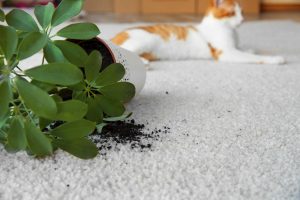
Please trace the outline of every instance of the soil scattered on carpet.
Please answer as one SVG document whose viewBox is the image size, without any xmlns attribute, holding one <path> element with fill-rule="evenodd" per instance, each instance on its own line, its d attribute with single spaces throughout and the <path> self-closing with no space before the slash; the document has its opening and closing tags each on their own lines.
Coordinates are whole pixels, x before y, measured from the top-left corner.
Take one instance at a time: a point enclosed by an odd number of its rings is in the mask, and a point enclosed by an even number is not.
<svg viewBox="0 0 300 200">
<path fill-rule="evenodd" d="M 142 151 L 147 150 L 152 150 L 153 142 L 159 140 L 162 134 L 166 134 L 170 132 L 170 127 L 165 126 L 160 129 L 156 128 L 152 130 L 145 128 L 148 123 L 144 124 L 139 124 L 132 120 L 123 121 L 119 121 L 111 123 L 104 127 L 101 133 L 95 132 L 91 137 L 92 140 L 97 146 L 99 149 L 101 155 L 106 155 L 107 151 L 114 149 L 117 150 L 119 149 L 119 145 L 130 145 L 130 148 L 135 149 Z"/>
<path fill-rule="evenodd" d="M 150 123 L 140 124 L 136 123 L 134 119 L 129 120 L 112 122 L 107 125 L 103 128 L 101 134 L 96 129 L 94 133 L 88 137 L 97 145 L 100 155 L 106 155 L 108 151 L 113 150 L 119 150 L 121 145 L 129 145 L 131 149 L 137 149 L 142 152 L 146 150 L 152 150 L 153 144 L 155 141 L 159 141 L 164 134 L 170 133 L 170 127 L 166 126 L 159 128 L 150 129 L 145 127 Z M 57 121 L 42 130 L 46 132 L 56 128 L 64 123 L 61 121 Z"/>
</svg>

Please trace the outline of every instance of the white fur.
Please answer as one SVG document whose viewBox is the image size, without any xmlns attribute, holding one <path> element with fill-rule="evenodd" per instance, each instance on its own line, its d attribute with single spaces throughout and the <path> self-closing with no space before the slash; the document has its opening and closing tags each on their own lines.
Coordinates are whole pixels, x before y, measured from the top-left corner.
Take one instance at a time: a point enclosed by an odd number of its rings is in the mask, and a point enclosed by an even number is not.
<svg viewBox="0 0 300 200">
<path fill-rule="evenodd" d="M 173 60 L 196 59 L 212 59 L 212 57 L 208 43 L 217 50 L 222 52 L 219 56 L 219 61 L 237 63 L 273 64 L 281 64 L 285 63 L 284 57 L 274 56 L 264 56 L 258 55 L 248 52 L 244 52 L 238 49 L 238 43 L 237 38 L 236 29 L 243 21 L 242 11 L 237 3 L 235 6 L 235 16 L 221 19 L 217 19 L 211 14 L 208 15 L 203 19 L 202 23 L 196 26 L 197 31 L 190 29 L 186 40 L 178 40 L 175 35 L 170 38 L 170 40 L 166 41 L 160 36 L 156 34 L 153 34 L 141 29 L 131 29 L 126 31 L 129 35 L 129 39 L 121 45 L 124 48 L 134 52 L 140 55 L 143 53 L 150 53 L 160 60 Z M 147 64 L 147 60 L 143 59 L 143 61 Z"/>
</svg>

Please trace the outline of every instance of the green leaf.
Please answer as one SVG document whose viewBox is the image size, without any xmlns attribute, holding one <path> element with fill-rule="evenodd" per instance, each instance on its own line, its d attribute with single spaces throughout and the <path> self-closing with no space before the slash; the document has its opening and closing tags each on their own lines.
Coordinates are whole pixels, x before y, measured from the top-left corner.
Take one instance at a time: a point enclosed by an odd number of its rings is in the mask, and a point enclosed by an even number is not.
<svg viewBox="0 0 300 200">
<path fill-rule="evenodd" d="M 10 128 L 8 132 L 8 143 L 10 147 L 17 151 L 21 150 L 25 150 L 27 145 L 26 137 L 24 129 L 22 120 L 20 118 L 14 117 L 16 118 L 13 118 L 10 124 Z"/>
<path fill-rule="evenodd" d="M 46 137 L 46 135 L 39 130 L 35 125 L 30 122 L 26 121 L 24 125 L 25 127 L 25 131 L 28 145 L 32 153 L 33 153 L 38 156 L 42 156 L 51 155 L 53 150 L 52 147 L 50 140 Z"/>
<path fill-rule="evenodd" d="M 45 91 L 49 92 L 57 87 L 55 85 L 42 82 L 36 80 L 32 80 L 31 83 L 32 84 L 40 88 Z"/>
<path fill-rule="evenodd" d="M 9 143 L 5 142 L 7 143 L 4 143 L 4 147 L 6 151 L 7 152 L 13 154 L 13 153 L 17 153 L 19 151 L 15 149 L 16 148 L 11 147 Z"/>
<path fill-rule="evenodd" d="M 1 93 L 0 101 L 0 119 L 4 118 L 9 110 L 9 103 L 12 98 L 12 93 L 11 88 L 8 82 L 9 81 L 4 81 L 0 82 L 0 95 Z"/>
<path fill-rule="evenodd" d="M 83 0 L 63 0 L 59 5 L 57 9 L 56 9 L 52 18 L 52 26 L 56 26 L 66 21 L 79 14 L 83 6 Z"/>
<path fill-rule="evenodd" d="M 57 32 L 57 35 L 65 38 L 72 39 L 79 39 L 86 40 L 91 39 L 95 37 L 100 34 L 100 31 L 96 25 L 92 23 L 78 23 L 76 24 L 72 24 L 64 28 Z"/>
<path fill-rule="evenodd" d="M 18 42 L 18 37 L 15 29 L 11 27 L 3 26 L 0 25 L 0 47 L 5 56 L 7 60 L 10 60 L 16 50 Z"/>
<path fill-rule="evenodd" d="M 0 129 L 2 129 L 6 124 L 6 123 L 8 120 L 10 116 L 10 114 L 9 109 L 6 114 L 1 118 L 0 119 Z M 1 134 L 1 130 L 0 132 Z"/>
<path fill-rule="evenodd" d="M 4 62 L 4 58 L 0 58 L 0 70 L 2 70 L 2 67 L 6 64 Z M 1 53 L 2 49 L 1 51 L 1 45 L 0 47 L 0 55 L 3 55 L 2 51 Z"/>
<path fill-rule="evenodd" d="M 51 118 L 56 115 L 57 111 L 57 108 L 56 103 L 49 95 L 49 94 L 38 87 L 34 85 L 29 83 L 23 79 L 17 78 L 15 82 L 19 93 L 26 106 L 32 110 L 36 115 L 41 116 L 39 117 Z"/>
<path fill-rule="evenodd" d="M 7 134 L 1 131 L 0 134 L 0 144 L 1 144 L 5 145 L 7 142 Z"/>
<path fill-rule="evenodd" d="M 78 83 L 83 79 L 83 75 L 80 69 L 77 67 L 69 63 L 52 63 L 50 64 L 42 65 L 25 71 L 25 74 L 30 77 L 36 80 L 43 82 L 52 84 L 56 84 L 65 86 L 74 85 Z"/>
<path fill-rule="evenodd" d="M 3 10 L 1 8 L 0 10 L 0 21 L 3 22 L 4 22 L 5 18 L 5 14 Z"/>
<path fill-rule="evenodd" d="M 82 159 L 91 159 L 97 156 L 98 152 L 96 145 L 89 140 L 85 138 L 80 138 L 82 139 L 72 140 L 54 140 L 54 145 L 58 146 L 58 147 L 74 156 L 75 156 Z"/>
<path fill-rule="evenodd" d="M 85 63 L 88 58 L 88 56 L 84 49 L 82 48 L 78 45 L 74 43 L 67 41 L 55 41 L 54 44 L 60 49 L 67 60 L 71 63 L 77 66 L 82 67 L 83 67 Z"/>
<path fill-rule="evenodd" d="M 51 95 L 51 96 L 54 100 L 56 103 L 62 102 L 63 100 L 63 98 L 58 94 L 53 94 L 55 95 Z"/>
<path fill-rule="evenodd" d="M 97 100 L 101 106 L 101 107 L 106 114 L 112 117 L 116 117 L 120 116 L 125 112 L 125 108 L 123 104 L 122 104 L 118 101 L 107 98 L 103 96 L 96 96 Z"/>
<path fill-rule="evenodd" d="M 26 32 L 17 30 L 17 34 L 19 38 L 20 41 L 25 38 L 29 33 L 30 35 L 30 32 Z"/>
<path fill-rule="evenodd" d="M 88 110 L 88 105 L 80 101 L 76 100 L 68 100 L 70 101 L 58 102 L 57 104 L 58 112 L 55 118 L 56 120 L 69 121 L 73 121 L 82 119 L 86 114 Z"/>
<path fill-rule="evenodd" d="M 77 91 L 73 92 L 73 99 L 76 99 L 81 101 L 86 102 L 87 97 L 85 93 L 86 92 L 80 91 Z"/>
<path fill-rule="evenodd" d="M 118 63 L 115 63 L 110 65 L 106 68 L 97 76 L 96 83 L 98 86 L 102 86 L 112 84 L 119 81 L 123 78 L 125 74 L 125 70 L 124 66 Z"/>
<path fill-rule="evenodd" d="M 88 111 L 86 115 L 86 117 L 88 120 L 96 122 L 101 123 L 103 118 L 103 111 L 102 111 L 100 103 L 98 102 L 98 98 L 94 99 L 96 98 L 89 98 L 87 99 L 88 107 Z"/>
<path fill-rule="evenodd" d="M 45 46 L 43 50 L 44 52 L 45 59 L 46 59 L 48 63 L 59 62 L 64 62 L 66 61 L 64 56 L 61 50 L 51 42 L 48 42 L 46 46 Z"/>
<path fill-rule="evenodd" d="M 133 114 L 131 113 L 124 113 L 124 114 L 118 117 L 114 117 L 104 118 L 103 120 L 107 122 L 109 122 L 122 121 L 128 118 Z"/>
<path fill-rule="evenodd" d="M 35 6 L 34 13 L 39 23 L 43 29 L 44 29 L 50 25 L 52 17 L 54 13 L 55 9 L 53 4 L 51 3 L 46 4 L 48 5 L 41 5 Z"/>
<path fill-rule="evenodd" d="M 134 97 L 135 93 L 135 88 L 133 84 L 126 82 L 119 82 L 114 84 L 105 86 L 101 88 L 100 87 L 100 92 L 107 97 L 109 97 L 109 98 L 123 102 L 127 102 L 131 100 Z"/>
<path fill-rule="evenodd" d="M 30 33 L 24 38 L 20 44 L 19 49 L 19 55 L 18 55 L 20 60 L 25 59 L 33 55 L 43 49 L 47 42 L 47 35 L 43 34 L 39 32 L 33 32 L 31 33 Z"/>
<path fill-rule="evenodd" d="M 92 133 L 95 129 L 96 125 L 95 123 L 87 120 L 82 119 L 80 120 L 74 121 L 66 123 L 56 128 L 51 131 L 51 134 L 57 137 L 68 140 L 71 140 L 85 137 Z"/>
<path fill-rule="evenodd" d="M 54 121 L 52 120 L 51 120 L 43 118 L 39 118 L 39 126 L 41 130 L 42 130 L 52 123 Z"/>
<path fill-rule="evenodd" d="M 18 9 L 13 9 L 13 10 L 9 12 L 6 16 L 6 20 L 7 24 L 17 29 L 17 30 L 21 30 L 27 32 L 39 31 L 39 29 L 36 23 L 32 17 L 31 16 L 31 15 L 22 10 Z"/>
<path fill-rule="evenodd" d="M 107 125 L 109 124 L 105 123 L 100 123 L 102 124 L 97 124 L 96 127 L 98 133 L 102 133 L 103 128 Z"/>
<path fill-rule="evenodd" d="M 81 91 L 85 90 L 86 86 L 85 82 L 84 81 L 83 79 L 82 81 L 75 85 L 70 86 L 68 87 L 72 90 L 74 90 L 74 92 L 77 91 Z"/>
<path fill-rule="evenodd" d="M 102 57 L 100 53 L 100 52 L 95 50 L 89 55 L 87 60 L 84 66 L 85 68 L 85 74 L 88 81 L 90 81 L 90 82 L 95 80 L 100 71 L 102 63 Z"/>
</svg>

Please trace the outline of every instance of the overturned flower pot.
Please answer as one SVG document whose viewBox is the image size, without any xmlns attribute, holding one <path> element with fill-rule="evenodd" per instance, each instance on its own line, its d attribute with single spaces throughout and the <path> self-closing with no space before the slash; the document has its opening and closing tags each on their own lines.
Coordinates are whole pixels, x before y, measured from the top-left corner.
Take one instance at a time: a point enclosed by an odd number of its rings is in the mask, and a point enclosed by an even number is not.
<svg viewBox="0 0 300 200">
<path fill-rule="evenodd" d="M 129 51 L 115 45 L 109 41 L 104 40 L 99 38 L 95 38 L 88 40 L 68 40 L 79 45 L 89 54 L 94 50 L 98 50 L 101 54 L 103 58 L 101 71 L 103 70 L 111 64 L 116 63 L 121 63 L 125 67 L 126 73 L 123 80 L 124 81 L 134 84 L 136 91 L 136 95 L 140 93 L 143 88 L 145 84 L 146 78 L 146 69 L 143 63 L 139 57 L 133 53 Z"/>
<path fill-rule="evenodd" d="M 0 9 L 0 20 L 4 25 L 0 25 L 0 92 L 1 96 L 0 107 L 0 144 L 9 152 L 27 151 L 28 154 L 38 157 L 43 157 L 51 155 L 59 148 L 77 157 L 84 159 L 94 158 L 98 153 L 97 146 L 91 141 L 90 134 L 94 132 L 102 133 L 101 129 L 112 122 L 123 120 L 129 117 L 131 113 L 126 112 L 125 104 L 131 100 L 144 86 L 146 75 L 144 65 L 137 56 L 100 39 L 96 38 L 101 32 L 95 24 L 82 22 L 68 25 L 56 31 L 56 27 L 80 13 L 85 0 L 62 0 L 56 9 L 52 3 L 42 6 L 36 6 L 34 10 L 35 18 L 22 10 L 14 9 L 7 13 Z M 50 14 L 45 19 L 45 13 Z"/>
</svg>

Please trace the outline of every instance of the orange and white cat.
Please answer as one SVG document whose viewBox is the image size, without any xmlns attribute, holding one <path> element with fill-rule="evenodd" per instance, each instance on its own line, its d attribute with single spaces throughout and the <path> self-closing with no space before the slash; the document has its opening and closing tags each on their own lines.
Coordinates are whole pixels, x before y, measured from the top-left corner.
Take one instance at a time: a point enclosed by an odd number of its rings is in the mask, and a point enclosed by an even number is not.
<svg viewBox="0 0 300 200">
<path fill-rule="evenodd" d="M 212 0 L 206 15 L 201 23 L 195 26 L 180 26 L 164 24 L 160 24 L 151 26 L 146 26 L 131 28 L 116 35 L 111 41 L 116 44 L 128 50 L 138 54 L 146 64 L 154 60 L 173 60 L 196 59 L 213 59 L 224 62 L 241 63 L 272 64 L 281 64 L 285 63 L 285 59 L 283 57 L 275 56 L 266 56 L 258 55 L 238 49 L 236 28 L 243 22 L 242 10 L 237 2 L 233 0 Z"/>
</svg>

